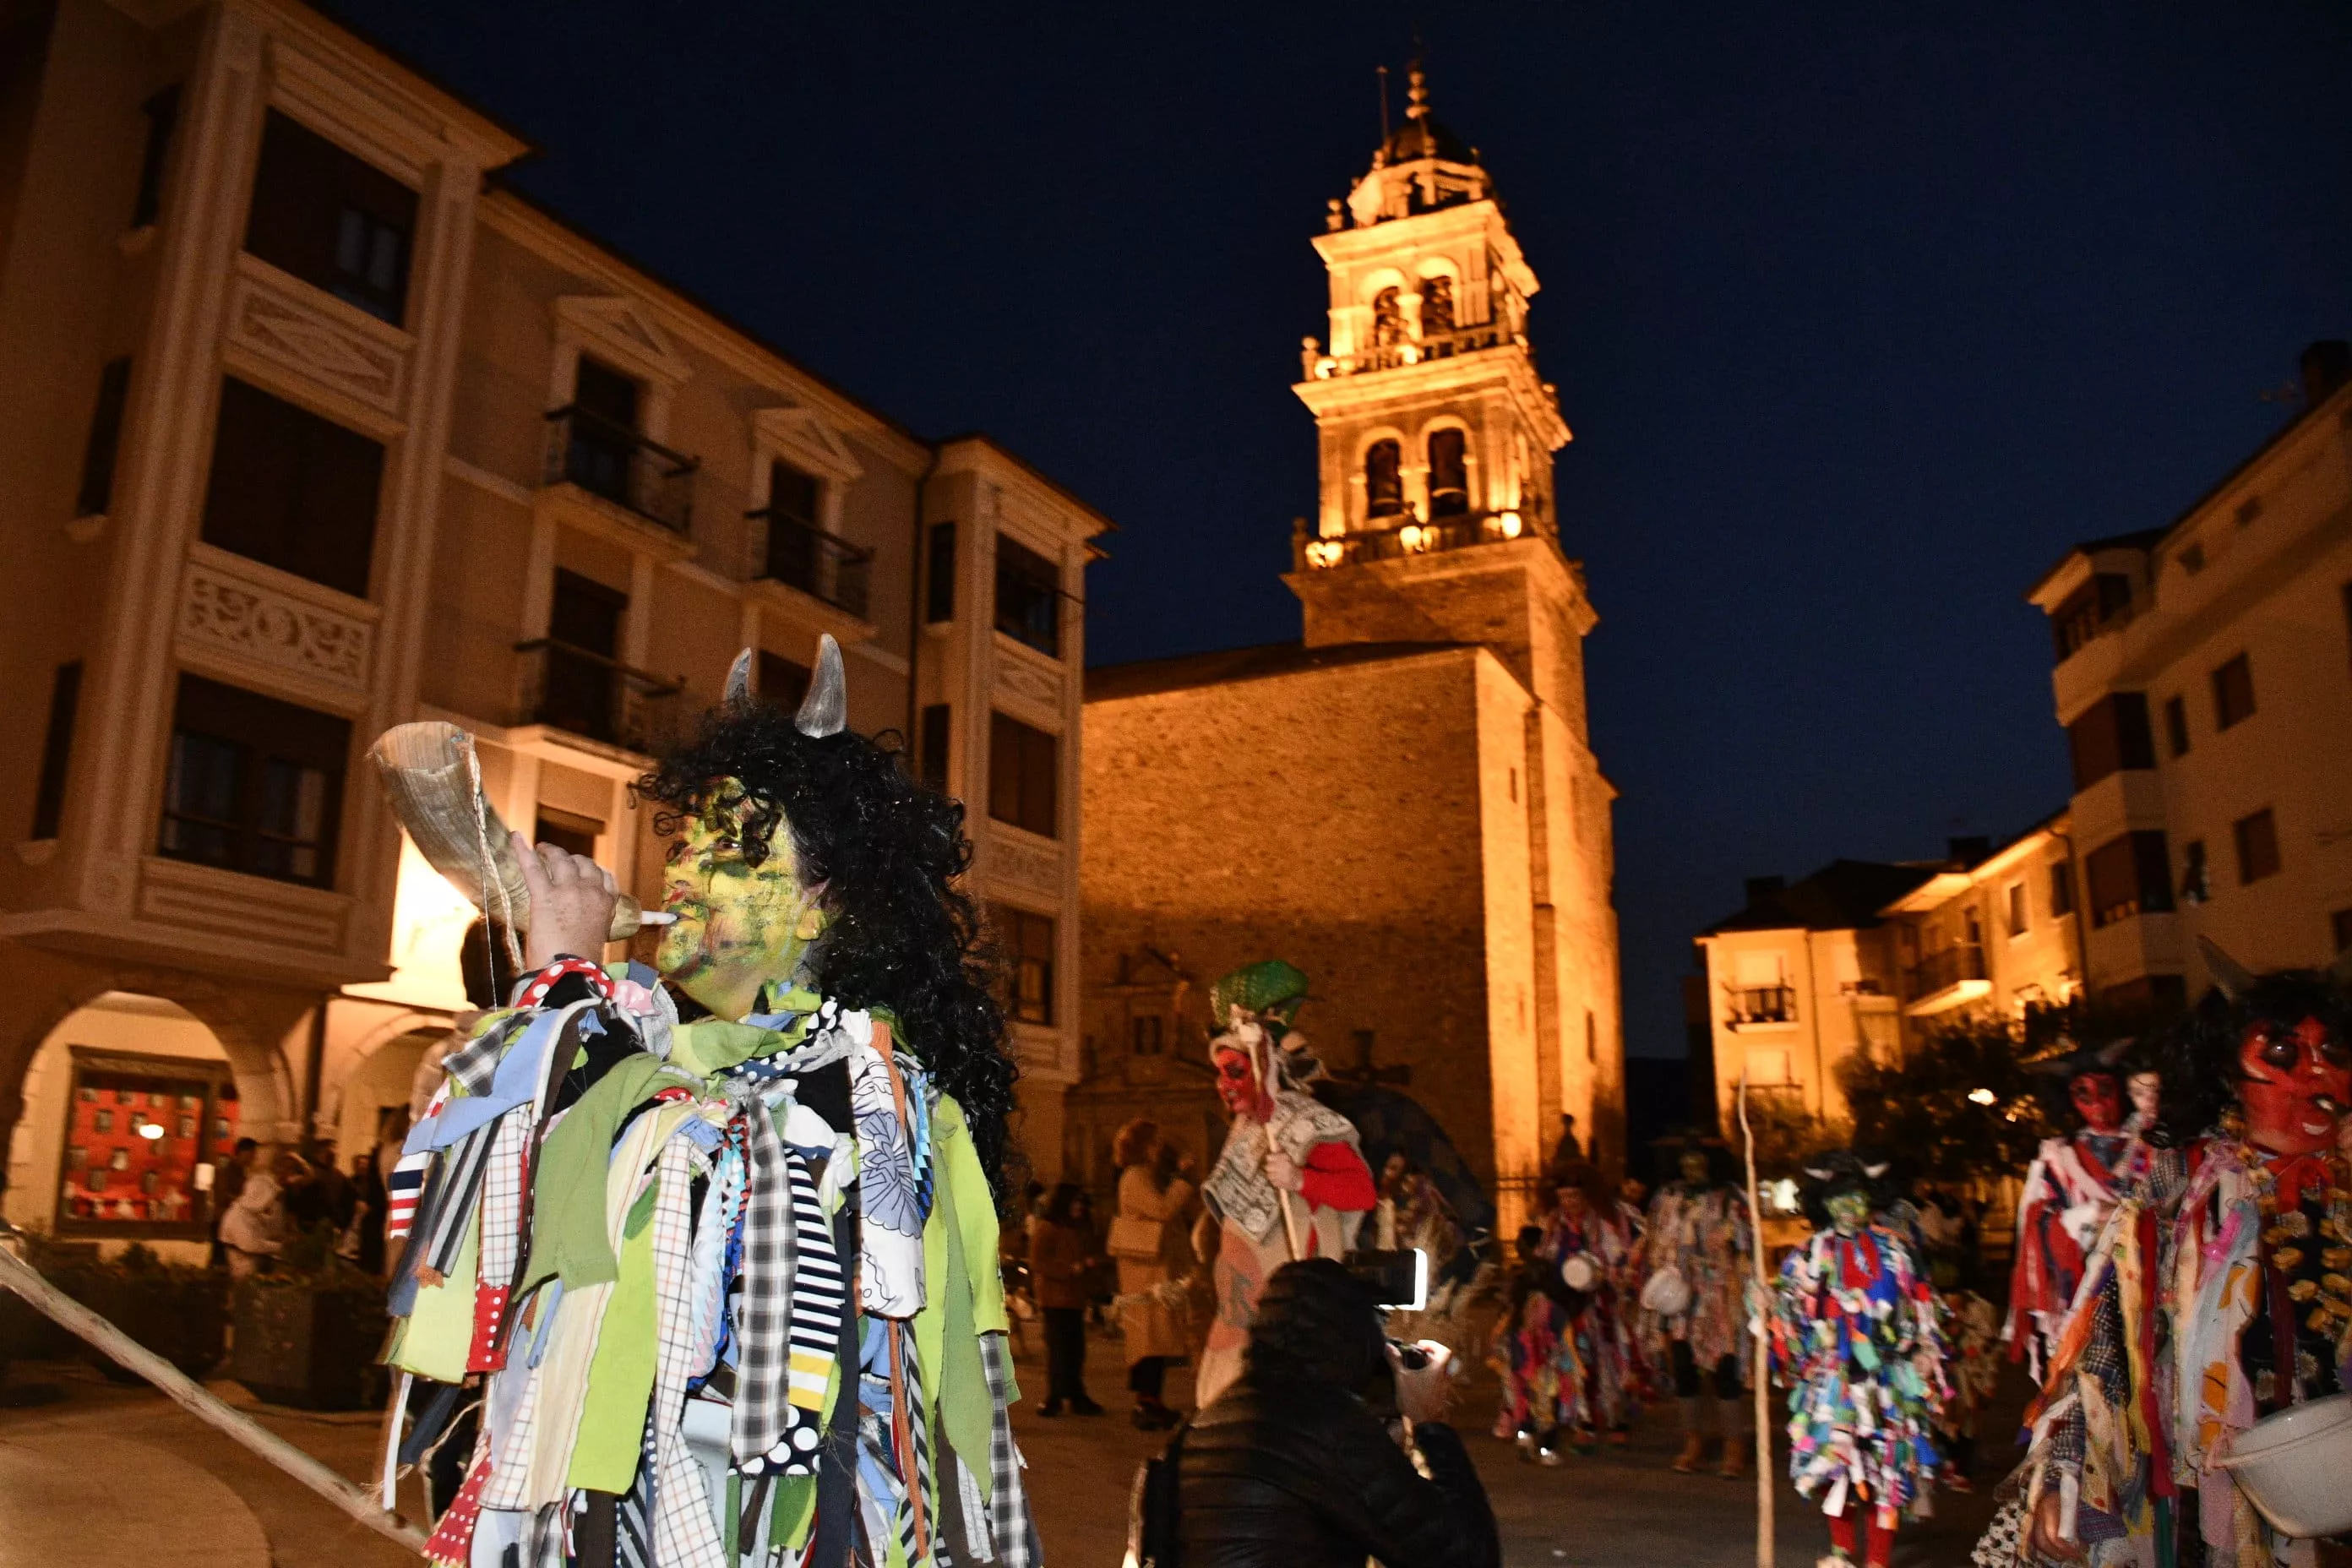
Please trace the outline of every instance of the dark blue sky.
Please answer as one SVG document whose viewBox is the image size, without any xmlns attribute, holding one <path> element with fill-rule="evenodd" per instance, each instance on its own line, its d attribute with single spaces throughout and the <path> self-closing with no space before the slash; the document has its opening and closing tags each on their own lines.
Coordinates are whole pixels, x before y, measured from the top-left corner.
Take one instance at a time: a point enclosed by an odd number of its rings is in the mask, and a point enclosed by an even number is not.
<svg viewBox="0 0 2352 1568">
<path fill-rule="evenodd" d="M 2063 742 L 2050 712 L 2047 633 L 2020 594 L 2072 541 L 2168 522 L 2274 429 L 2302 344 L 2352 334 L 2352 8 L 2338 4 L 1819 5 L 1061 7 L 548 5 L 345 0 L 339 10 L 543 146 L 520 184 L 920 433 L 986 428 L 1120 522 L 1090 584 L 1090 651 L 1096 663 L 1293 637 L 1288 520 L 1312 507 L 1312 421 L 1288 391 L 1300 335 L 1327 330 L 1312 235 L 1378 139 L 1374 65 L 1402 66 L 1420 16 L 1438 116 L 1483 150 L 1542 289 L 1532 335 L 1576 438 L 1559 457 L 1564 542 L 1585 561 L 1602 623 L 1589 645 L 1594 745 L 1614 783 L 1629 1048 L 1679 1052 L 1678 983 L 1692 931 L 1738 904 L 1744 874 L 1804 871 L 1829 858 L 1938 854 L 1948 833 L 2011 834 L 2064 802 Z"/>
</svg>

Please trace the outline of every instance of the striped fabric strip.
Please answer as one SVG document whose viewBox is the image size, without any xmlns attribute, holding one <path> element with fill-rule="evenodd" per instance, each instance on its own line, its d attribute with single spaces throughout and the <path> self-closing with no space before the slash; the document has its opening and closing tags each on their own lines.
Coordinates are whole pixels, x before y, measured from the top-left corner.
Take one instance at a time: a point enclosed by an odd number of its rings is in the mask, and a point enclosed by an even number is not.
<svg viewBox="0 0 2352 1568">
<path fill-rule="evenodd" d="M 657 1347 L 652 1409 L 656 1413 L 649 1539 L 659 1568 L 726 1568 L 726 1553 L 701 1468 L 689 1450 L 683 1432 L 682 1415 L 690 1373 L 691 1311 L 690 1199 L 692 1143 L 676 1135 L 664 1144 L 657 1162 L 656 1199 L 652 1218 Z"/>
<path fill-rule="evenodd" d="M 900 1542 L 909 1565 L 925 1562 L 937 1504 L 929 1438 L 929 1413 L 921 1378 L 919 1360 L 911 1321 L 894 1321 L 888 1326 L 892 1333 L 893 1412 L 895 1434 L 900 1447 L 899 1469 L 906 1484 L 898 1522 Z"/>
<path fill-rule="evenodd" d="M 730 1437 L 733 1455 L 745 1474 L 759 1475 L 785 1439 L 787 1425 L 788 1326 L 793 1291 L 792 1193 L 785 1152 L 768 1108 L 754 1095 L 738 1110 L 748 1156 L 747 1187 L 743 1211 L 740 1286 L 736 1311 L 736 1383 Z"/>
<path fill-rule="evenodd" d="M 629 1490 L 621 1496 L 617 1506 L 615 1532 L 617 1568 L 653 1568 L 649 1519 L 654 1456 L 653 1429 L 649 1419 L 638 1468 Z"/>
<path fill-rule="evenodd" d="M 403 1156 L 387 1177 L 386 1249 L 404 1244 L 412 1227 L 434 1154 L 430 1150 Z"/>
<path fill-rule="evenodd" d="M 787 1474 L 814 1474 L 826 1394 L 833 1382 L 847 1287 L 833 1233 L 809 1165 L 796 1152 L 786 1151 L 791 1186 L 796 1263 L 789 1329 L 790 1373 L 788 1389 Z"/>
</svg>

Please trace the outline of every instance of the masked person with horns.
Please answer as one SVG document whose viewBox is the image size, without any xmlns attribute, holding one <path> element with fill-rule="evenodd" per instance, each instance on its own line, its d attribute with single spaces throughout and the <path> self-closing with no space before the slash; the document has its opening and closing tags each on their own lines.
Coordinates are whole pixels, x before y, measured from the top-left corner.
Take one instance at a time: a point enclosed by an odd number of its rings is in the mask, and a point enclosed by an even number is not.
<svg viewBox="0 0 2352 1568">
<path fill-rule="evenodd" d="M 2009 1311 L 2002 1331 L 2013 1357 L 2027 1356 L 2037 1382 L 2042 1374 L 2048 1352 L 2082 1282 L 2085 1257 L 2122 1194 L 2147 1181 L 2155 1151 L 2143 1138 L 2145 1118 L 2126 1115 L 2126 1074 L 2134 1042 L 2126 1039 L 2094 1047 L 2072 1047 L 2026 1065 L 2043 1088 L 2052 1113 L 2074 1124 L 2068 1135 L 2043 1141 L 2025 1177 L 2017 1211 Z"/>
<path fill-rule="evenodd" d="M 1925 1513 L 1940 1460 L 1933 1436 L 1934 1423 L 1949 1394 L 1937 1298 L 1901 1236 L 1872 1216 L 1885 1206 L 1885 1165 L 1841 1151 L 1806 1168 L 1805 1209 L 1818 1228 L 1782 1265 L 1769 1328 L 1774 1371 L 1790 1385 L 1790 1476 L 1801 1496 L 1817 1499 L 1829 1522 L 1833 1549 L 1820 1568 L 1843 1568 L 1861 1556 L 1872 1568 L 1887 1568 L 1898 1523 L 1905 1513 Z"/>
<path fill-rule="evenodd" d="M 405 1250 L 394 1278 L 389 1363 L 429 1389 L 398 1457 L 412 1460 L 438 1439 L 469 1373 L 483 1384 L 478 1431 L 457 1500 L 439 1518 L 426 1556 L 471 1568 L 913 1568 L 985 1561 L 1024 1568 L 1037 1553 L 1006 1409 L 1013 1387 L 997 1270 L 997 1197 L 1013 1069 L 976 946 L 974 911 L 952 881 L 970 859 L 958 805 L 913 784 L 887 749 L 846 730 L 840 649 L 825 637 L 808 699 L 795 717 L 751 699 L 746 652 L 695 738 L 638 784 L 671 837 L 657 967 L 598 963 L 617 900 L 614 877 L 583 858 L 515 840 L 530 897 L 528 960 L 511 997 L 445 1059 L 446 1079 L 405 1143 Z"/>
<path fill-rule="evenodd" d="M 1213 1223 L 1215 1234 L 1195 1251 L 1213 1259 L 1213 1314 L 1196 1379 L 1196 1401 L 1205 1408 L 1241 1372 L 1257 1297 L 1273 1270 L 1286 1261 L 1313 1257 L 1339 1258 L 1354 1246 L 1363 1216 L 1377 1205 L 1379 1195 L 1354 1124 L 1306 1090 L 1322 1068 L 1292 1023 L 1307 997 L 1307 977 L 1289 963 L 1271 959 L 1236 970 L 1215 982 L 1209 997 L 1215 1037 L 1209 1042 L 1219 1097 L 1232 1119 L 1228 1138 L 1202 1187 L 1204 1228 Z"/>
<path fill-rule="evenodd" d="M 1979 1563 L 2088 1562 L 2101 1568 L 2309 1568 L 2322 1561 L 2316 1542 L 2287 1538 L 2256 1510 L 2226 1465 L 2233 1443 L 2264 1417 L 2352 1388 L 2352 1189 L 2339 1142 L 2352 1089 L 2352 1017 L 2339 973 L 2251 973 L 2209 942 L 2202 943 L 2215 987 L 2166 1041 L 2162 1118 L 2170 1129 L 2200 1131 L 2187 1146 L 2159 1151 L 2149 1183 L 2118 1204 L 2092 1247 L 2076 1308 L 2052 1351 L 2049 1373 L 2030 1417 L 2032 1444 L 1977 1556 Z"/>
</svg>

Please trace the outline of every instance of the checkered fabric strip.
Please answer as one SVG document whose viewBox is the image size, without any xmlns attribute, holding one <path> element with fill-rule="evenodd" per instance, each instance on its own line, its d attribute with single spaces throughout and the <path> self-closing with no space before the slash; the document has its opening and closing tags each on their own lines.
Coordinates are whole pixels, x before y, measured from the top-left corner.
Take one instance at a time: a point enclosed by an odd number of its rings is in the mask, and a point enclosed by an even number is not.
<svg viewBox="0 0 2352 1568">
<path fill-rule="evenodd" d="M 700 1466 L 688 1448 L 683 1431 L 683 1408 L 690 1375 L 692 1274 L 689 1210 L 693 1145 L 685 1138 L 674 1136 L 663 1147 L 656 1163 L 656 1187 L 651 1230 L 655 1276 L 657 1348 L 652 1409 L 655 1413 L 653 1497 L 649 1521 L 653 1560 L 663 1568 L 727 1568 L 727 1555 Z"/>
<path fill-rule="evenodd" d="M 847 1296 L 847 1284 L 814 1176 L 799 1153 L 787 1150 L 786 1158 L 791 1182 L 795 1252 L 789 1336 L 790 1373 L 787 1395 L 790 1417 L 788 1474 L 814 1474 L 821 1436 L 824 1403 L 836 1366 L 840 1323 Z"/>
<path fill-rule="evenodd" d="M 519 1511 L 530 1507 L 527 1484 L 532 1454 L 537 1442 L 538 1410 L 542 1374 L 539 1368 L 520 1364 L 499 1373 L 498 1377 L 524 1379 L 516 1409 L 495 1461 L 491 1481 L 483 1497 L 483 1507 L 508 1511 Z"/>
<path fill-rule="evenodd" d="M 990 1458 L 992 1487 L 988 1502 L 989 1526 L 997 1563 L 1007 1568 L 1035 1568 L 1035 1558 L 1031 1550 L 1034 1533 L 1022 1478 L 1023 1462 L 1013 1436 L 1006 1397 L 1011 1384 L 1005 1360 L 1004 1335 L 989 1331 L 979 1336 L 992 1403 Z"/>
<path fill-rule="evenodd" d="M 473 1342 L 469 1348 L 467 1368 L 473 1372 L 494 1371 L 504 1364 L 505 1317 L 512 1285 L 521 1263 L 520 1239 L 527 1184 L 527 1159 L 533 1131 L 528 1106 L 508 1113 L 494 1123 L 483 1173 L 480 1248 Z"/>
<path fill-rule="evenodd" d="M 792 1451 L 783 1447 L 790 1418 L 786 1397 L 789 1366 L 787 1332 L 793 1290 L 793 1244 L 791 1184 L 784 1149 L 768 1109 L 755 1096 L 739 1110 L 749 1162 L 743 1214 L 740 1286 L 736 1310 L 736 1394 L 732 1411 L 731 1448 L 740 1467 L 748 1474 L 760 1474 L 773 1458 L 786 1458 Z"/>
<path fill-rule="evenodd" d="M 449 1051 L 441 1061 L 447 1080 L 467 1096 L 480 1096 L 490 1089 L 499 1060 L 508 1047 L 532 1020 L 525 1015 L 517 1014 L 498 1019 L 464 1044 Z"/>
</svg>

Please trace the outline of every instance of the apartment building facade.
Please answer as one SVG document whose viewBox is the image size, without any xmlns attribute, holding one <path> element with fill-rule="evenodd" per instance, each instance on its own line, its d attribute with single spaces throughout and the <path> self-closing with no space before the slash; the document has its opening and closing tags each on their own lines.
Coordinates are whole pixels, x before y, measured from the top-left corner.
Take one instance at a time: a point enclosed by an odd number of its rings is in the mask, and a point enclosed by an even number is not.
<svg viewBox="0 0 2352 1568">
<path fill-rule="evenodd" d="M 103 1238 L 192 1241 L 205 1234 L 209 1169 L 236 1135 L 371 1145 L 425 1047 L 463 1004 L 454 948 L 469 912 L 403 843 L 364 769 L 364 748 L 392 722 L 446 718 L 479 737 L 487 794 L 510 823 L 598 857 L 641 896 L 657 896 L 660 843 L 629 787 L 661 743 L 710 702 L 737 648 L 755 647 L 761 696 L 794 702 L 823 632 L 845 648 L 852 725 L 906 735 L 921 776 L 971 803 L 972 882 L 1013 961 L 1012 1011 L 1043 1150 L 1059 1148 L 1058 1090 L 1076 1077 L 1079 721 L 1084 569 L 1108 521 L 985 436 L 924 441 L 498 182 L 527 146 L 493 120 L 315 13 L 288 2 L 156 6 L 59 0 L 0 14 L 0 516 L 12 546 L 16 610 L 0 627 L 0 727 L 18 742 L 0 773 L 0 956 L 16 983 L 0 1043 L 0 1130 L 9 1130 L 7 1217 Z"/>
<path fill-rule="evenodd" d="M 1937 1031 L 1982 1018 L 2019 1019 L 2031 1007 L 2064 1005 L 2081 993 L 2083 973 L 2080 879 L 2069 823 L 2063 813 L 1997 847 L 1982 838 L 1952 839 L 1943 860 L 1893 863 L 1839 860 L 1792 884 L 1774 876 L 1749 879 L 1746 907 L 1698 934 L 1696 942 L 1717 1105 L 1727 1126 L 1744 1072 L 1751 1090 L 1832 1124 L 1851 1115 L 1841 1070 L 1856 1058 L 1893 1063 Z"/>
<path fill-rule="evenodd" d="M 2027 595 L 2051 620 L 2056 716 L 2067 733 L 2074 773 L 2072 816 L 2084 853 L 2088 985 L 2107 1001 L 2178 1005 L 2200 994 L 2210 981 L 2196 939 L 2203 935 L 2255 969 L 2324 965 L 2352 944 L 2352 784 L 2342 763 L 2352 731 L 2352 349 L 2340 342 L 2312 344 L 2301 359 L 2300 413 L 2170 526 L 2076 545 Z"/>
</svg>

